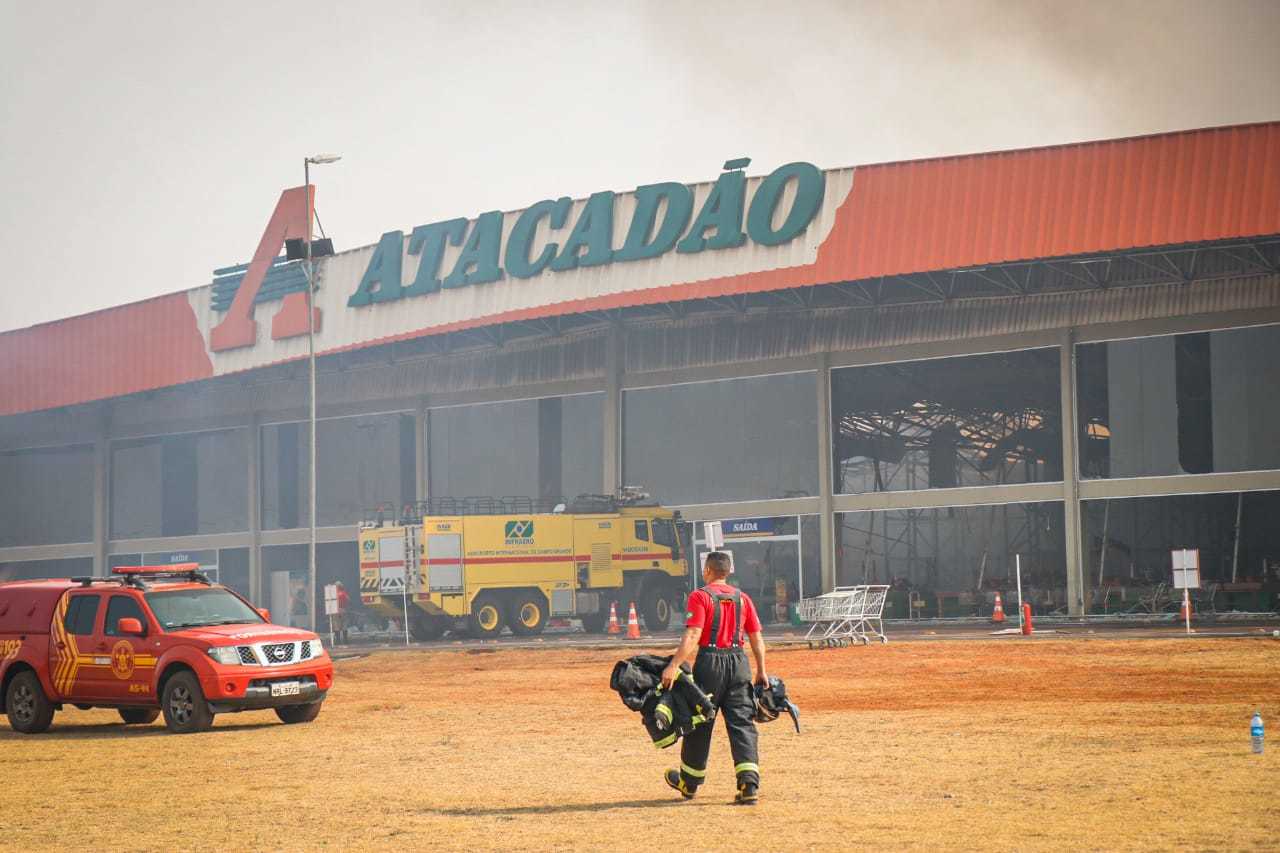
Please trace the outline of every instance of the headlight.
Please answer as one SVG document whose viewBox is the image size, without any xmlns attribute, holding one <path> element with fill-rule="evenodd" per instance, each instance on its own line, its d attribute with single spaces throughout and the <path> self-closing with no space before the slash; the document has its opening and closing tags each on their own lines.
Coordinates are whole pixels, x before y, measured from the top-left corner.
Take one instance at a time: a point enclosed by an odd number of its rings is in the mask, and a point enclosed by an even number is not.
<svg viewBox="0 0 1280 853">
<path fill-rule="evenodd" d="M 211 658 L 220 663 L 226 665 L 240 665 L 241 662 L 237 647 L 233 646 L 223 646 L 221 647 L 212 647 L 207 649 L 207 653 Z"/>
<path fill-rule="evenodd" d="M 321 642 L 318 638 L 311 641 L 311 657 L 314 658 L 321 656 L 324 652 L 324 650 Z"/>
</svg>

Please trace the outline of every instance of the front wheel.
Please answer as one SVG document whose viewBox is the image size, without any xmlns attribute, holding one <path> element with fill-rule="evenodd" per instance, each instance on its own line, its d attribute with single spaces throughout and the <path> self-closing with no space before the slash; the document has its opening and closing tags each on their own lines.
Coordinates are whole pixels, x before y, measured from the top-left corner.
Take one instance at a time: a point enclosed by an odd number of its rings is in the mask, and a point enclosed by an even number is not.
<svg viewBox="0 0 1280 853">
<path fill-rule="evenodd" d="M 469 618 L 470 634 L 476 638 L 494 638 L 500 634 L 504 626 L 503 606 L 494 596 L 481 594 L 474 600 Z"/>
<path fill-rule="evenodd" d="M 650 584 L 645 590 L 641 598 L 641 614 L 649 631 L 653 632 L 665 630 L 671 622 L 672 614 L 672 601 L 673 593 L 670 587 L 665 584 Z"/>
<path fill-rule="evenodd" d="M 9 722 L 14 730 L 26 734 L 38 734 L 46 731 L 51 725 L 55 709 L 45 694 L 37 676 L 34 672 L 27 670 L 16 675 L 9 685 L 5 701 Z"/>
<path fill-rule="evenodd" d="M 160 709 L 136 708 L 120 708 L 119 714 L 125 724 L 136 725 L 150 724 L 156 720 L 160 714 Z"/>
<path fill-rule="evenodd" d="M 581 619 L 584 631 L 588 633 L 601 633 L 605 630 L 608 619 L 607 613 L 601 612 L 596 613 L 582 614 Z"/>
<path fill-rule="evenodd" d="M 410 614 L 410 633 L 413 639 L 420 642 L 433 641 L 442 637 L 449 624 L 448 617 L 434 616 L 418 610 Z"/>
<path fill-rule="evenodd" d="M 284 724 L 294 724 L 307 723 L 316 719 L 320 711 L 322 702 L 316 702 L 311 704 L 279 707 L 275 709 L 275 713 Z"/>
<path fill-rule="evenodd" d="M 547 621 L 547 610 L 545 600 L 542 596 L 534 593 L 523 593 L 515 598 L 511 604 L 509 616 L 509 623 L 513 633 L 522 636 L 530 636 L 542 633 Z"/>
<path fill-rule="evenodd" d="M 171 732 L 181 734 L 203 732 L 212 727 L 214 716 L 203 694 L 198 680 L 193 673 L 184 671 L 176 674 L 166 682 L 162 696 L 162 707 L 166 725 Z"/>
</svg>

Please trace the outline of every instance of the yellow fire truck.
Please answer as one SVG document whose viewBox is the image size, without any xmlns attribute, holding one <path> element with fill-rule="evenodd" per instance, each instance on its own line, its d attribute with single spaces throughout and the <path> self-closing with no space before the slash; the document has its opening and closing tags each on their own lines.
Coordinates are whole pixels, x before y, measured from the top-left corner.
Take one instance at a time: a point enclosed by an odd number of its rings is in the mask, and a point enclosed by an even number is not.
<svg viewBox="0 0 1280 853">
<path fill-rule="evenodd" d="M 648 630 L 665 630 L 687 591 L 687 569 L 679 531 L 679 515 L 656 505 L 634 489 L 615 496 L 584 495 L 570 501 L 522 498 L 437 498 L 403 507 L 400 512 L 384 504 L 367 514 L 359 533 L 360 588 L 363 605 L 398 620 L 407 618 L 411 634 L 418 640 L 436 639 L 447 630 L 465 626 L 474 637 L 495 637 L 506 627 L 519 636 L 539 634 L 550 618 L 579 617 L 588 631 L 604 630 L 611 603 L 617 602 L 623 619 L 628 602 L 635 601 Z"/>
</svg>

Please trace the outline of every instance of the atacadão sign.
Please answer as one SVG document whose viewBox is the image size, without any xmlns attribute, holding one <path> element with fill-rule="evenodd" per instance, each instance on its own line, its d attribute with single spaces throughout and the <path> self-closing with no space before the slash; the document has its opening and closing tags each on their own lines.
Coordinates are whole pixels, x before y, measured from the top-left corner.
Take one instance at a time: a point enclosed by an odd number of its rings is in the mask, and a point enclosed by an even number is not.
<svg viewBox="0 0 1280 853">
<path fill-rule="evenodd" d="M 348 300 L 348 307 L 359 307 L 512 278 L 525 279 L 551 272 L 655 258 L 670 252 L 689 254 L 740 247 L 748 240 L 763 246 L 777 246 L 791 241 L 804 232 L 822 206 L 825 184 L 823 172 L 810 163 L 796 162 L 780 166 L 761 181 L 748 205 L 746 201 L 748 157 L 728 161 L 695 215 L 692 187 L 668 181 L 636 188 L 633 209 L 621 245 L 614 246 L 615 192 L 592 193 L 571 224 L 572 198 L 543 199 L 523 210 L 507 233 L 503 211 L 486 211 L 473 220 L 458 218 L 417 226 L 408 234 L 407 255 L 419 257 L 417 272 L 411 282 L 401 280 L 407 238 L 402 230 L 383 234 L 357 287 Z M 553 239 L 542 242 L 535 256 L 535 236 L 544 222 Z M 447 246 L 461 247 L 449 269 L 441 269 Z M 781 214 L 778 208 L 789 195 L 789 207 Z M 795 194 L 784 193 L 793 182 Z"/>
</svg>

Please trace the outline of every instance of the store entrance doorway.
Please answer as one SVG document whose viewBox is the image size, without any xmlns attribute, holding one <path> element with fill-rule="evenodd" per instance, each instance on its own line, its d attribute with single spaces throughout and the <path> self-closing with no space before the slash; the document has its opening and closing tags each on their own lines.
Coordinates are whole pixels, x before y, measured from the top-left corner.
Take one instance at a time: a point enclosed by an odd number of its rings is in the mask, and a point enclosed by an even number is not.
<svg viewBox="0 0 1280 853">
<path fill-rule="evenodd" d="M 730 584 L 745 591 L 755 603 L 762 622 L 766 624 L 789 622 L 791 608 L 803 595 L 804 547 L 801 516 L 742 518 L 722 520 L 726 550 L 732 554 L 734 570 L 729 579 Z M 696 574 L 692 581 L 695 588 L 701 585 L 700 569 L 707 550 L 702 523 L 693 524 L 694 552 L 698 558 L 693 564 Z"/>
</svg>

